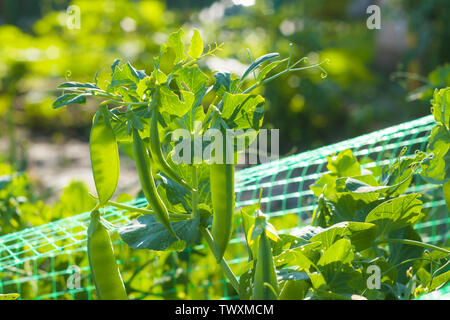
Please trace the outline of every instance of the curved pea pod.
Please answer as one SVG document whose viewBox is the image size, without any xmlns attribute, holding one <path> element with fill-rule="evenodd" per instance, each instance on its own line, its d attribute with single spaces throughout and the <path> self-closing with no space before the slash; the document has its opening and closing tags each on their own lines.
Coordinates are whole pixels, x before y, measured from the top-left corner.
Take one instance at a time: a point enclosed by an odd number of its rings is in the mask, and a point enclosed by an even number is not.
<svg viewBox="0 0 450 320">
<path fill-rule="evenodd" d="M 254 279 L 253 296 L 254 300 L 274 300 L 278 298 L 279 293 L 279 289 L 274 261 L 271 249 L 270 240 L 266 235 L 265 231 L 261 233 L 259 240 L 258 257 L 256 262 Z M 271 288 L 265 284 L 269 285 L 273 288 Z"/>
<path fill-rule="evenodd" d="M 91 218 L 88 230 L 88 254 L 91 273 L 93 277 L 99 299 L 106 300 L 126 300 L 128 299 L 122 279 L 114 254 L 113 248 L 109 234 L 107 230 L 102 223 L 99 211 L 96 210 L 91 213 Z"/>
<path fill-rule="evenodd" d="M 173 229 L 169 221 L 169 214 L 165 205 L 157 193 L 157 189 L 154 180 L 150 165 L 150 160 L 143 141 L 141 138 L 137 129 L 133 128 L 133 150 L 135 158 L 135 161 L 142 189 L 147 200 L 154 211 L 157 218 L 169 231 L 172 235 L 178 238 Z"/>
<path fill-rule="evenodd" d="M 234 164 L 218 164 L 214 163 L 210 165 L 210 182 L 211 198 L 214 211 L 212 226 L 212 233 L 216 249 L 216 258 L 219 263 L 222 258 L 232 235 L 235 204 L 234 181 Z"/>
<path fill-rule="evenodd" d="M 92 170 L 95 184 L 100 204 L 102 206 L 110 200 L 116 189 L 119 177 L 119 157 L 118 146 L 116 140 L 115 135 L 107 116 L 106 106 L 101 106 L 94 118 L 90 134 L 90 154 Z"/>
<path fill-rule="evenodd" d="M 159 113 L 158 114 L 156 104 L 152 112 L 152 116 L 150 130 L 150 149 L 152 156 L 152 160 L 160 167 L 161 171 L 174 181 L 179 184 L 191 191 L 196 191 L 172 169 L 164 157 L 162 151 L 159 138 L 158 125 L 158 121 L 157 121 Z"/>
</svg>

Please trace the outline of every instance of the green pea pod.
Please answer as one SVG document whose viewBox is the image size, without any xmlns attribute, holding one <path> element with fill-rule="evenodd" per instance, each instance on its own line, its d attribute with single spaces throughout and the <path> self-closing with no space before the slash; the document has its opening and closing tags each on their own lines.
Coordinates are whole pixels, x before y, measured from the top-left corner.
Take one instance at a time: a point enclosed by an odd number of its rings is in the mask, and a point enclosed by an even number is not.
<svg viewBox="0 0 450 320">
<path fill-rule="evenodd" d="M 150 165 L 150 160 L 143 141 L 141 138 L 137 129 L 133 128 L 133 150 L 137 169 L 141 185 L 145 196 L 154 211 L 156 216 L 159 220 L 169 231 L 172 235 L 178 238 L 169 221 L 169 214 L 165 205 L 159 196 L 157 190 L 152 173 Z"/>
<path fill-rule="evenodd" d="M 447 181 L 447 182 L 443 184 L 443 190 L 444 198 L 446 202 L 448 210 L 450 211 L 450 181 Z"/>
<path fill-rule="evenodd" d="M 107 117 L 107 113 L 106 106 L 101 105 L 99 110 L 96 114 L 94 118 L 90 134 L 90 154 L 92 170 L 95 184 L 100 204 L 101 207 L 110 200 L 114 193 L 118 184 L 119 172 L 119 156 L 118 147 L 114 132 Z"/>
<path fill-rule="evenodd" d="M 100 214 L 98 210 L 96 210 L 91 213 L 91 218 L 88 230 L 88 254 L 91 273 L 93 277 L 99 299 L 106 300 L 127 300 L 128 298 L 114 254 L 113 248 L 109 234 L 107 230 L 102 223 L 100 219 Z"/>
<path fill-rule="evenodd" d="M 278 298 L 279 293 L 279 289 L 274 261 L 271 249 L 270 240 L 266 235 L 265 231 L 260 234 L 258 253 L 258 258 L 256 262 L 255 271 L 253 293 L 253 298 L 256 300 L 274 300 Z M 274 291 L 269 287 L 265 283 L 269 284 L 274 290 Z"/>
<path fill-rule="evenodd" d="M 233 226 L 233 218 L 235 206 L 234 181 L 234 164 L 216 164 L 214 163 L 210 165 L 210 182 L 211 198 L 214 211 L 212 226 L 212 233 L 216 249 L 216 257 L 218 262 L 221 260 L 231 237 Z"/>
<path fill-rule="evenodd" d="M 150 149 L 152 156 L 153 161 L 159 166 L 162 172 L 166 174 L 169 178 L 191 191 L 195 190 L 181 178 L 170 166 L 167 162 L 162 153 L 159 137 L 158 127 L 158 123 L 157 119 L 159 114 L 157 110 L 157 105 L 154 105 L 153 109 L 150 130 Z"/>
</svg>

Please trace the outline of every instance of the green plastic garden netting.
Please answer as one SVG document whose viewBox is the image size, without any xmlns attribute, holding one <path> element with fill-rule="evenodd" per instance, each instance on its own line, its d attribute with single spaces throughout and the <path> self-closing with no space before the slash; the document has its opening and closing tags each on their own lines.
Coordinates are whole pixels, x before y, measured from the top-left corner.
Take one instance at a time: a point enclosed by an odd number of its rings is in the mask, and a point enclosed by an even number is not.
<svg viewBox="0 0 450 320">
<path fill-rule="evenodd" d="M 271 217 L 271 221 L 280 232 L 290 232 L 309 223 L 316 203 L 309 186 L 326 170 L 327 156 L 350 148 L 358 158 L 369 157 L 378 165 L 388 164 L 405 147 L 409 148 L 407 154 L 412 154 L 416 149 L 425 150 L 428 134 L 435 123 L 432 115 L 314 150 L 283 158 L 276 161 L 240 170 L 236 174 L 236 196 L 237 206 L 249 205 L 258 202 L 259 190 L 263 188 L 262 209 Z M 88 212 L 76 216 L 6 235 L 0 236 L 0 293 L 19 292 L 22 299 L 95 299 L 95 288 L 90 278 L 86 249 L 86 235 L 89 218 Z M 133 299 L 148 298 L 235 299 L 234 293 L 213 260 L 203 257 L 206 249 L 202 245 L 177 253 L 160 253 L 143 250 L 132 250 L 120 240 L 114 228 L 130 222 L 129 213 L 108 207 L 104 217 L 115 227 L 111 228 L 116 254 L 121 270 L 131 270 L 122 274 Z M 437 185 L 428 184 L 417 177 L 408 191 L 422 193 L 427 219 L 416 226 L 424 241 L 439 245 L 448 245 L 450 219 L 441 190 Z M 239 274 L 247 258 L 242 229 L 236 228 L 226 256 L 235 274 Z M 144 199 L 135 199 L 130 205 L 143 207 L 147 204 Z"/>
</svg>

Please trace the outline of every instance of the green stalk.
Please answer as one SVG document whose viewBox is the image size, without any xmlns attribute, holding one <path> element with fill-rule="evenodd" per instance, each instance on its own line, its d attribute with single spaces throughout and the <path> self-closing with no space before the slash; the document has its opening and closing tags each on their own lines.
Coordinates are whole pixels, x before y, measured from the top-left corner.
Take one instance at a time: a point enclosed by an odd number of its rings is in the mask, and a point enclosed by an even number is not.
<svg viewBox="0 0 450 320">
<path fill-rule="evenodd" d="M 219 263 L 225 275 L 228 279 L 235 290 L 239 293 L 239 282 L 229 266 L 227 262 L 224 258 L 222 258 Z M 210 234 L 209 230 L 202 226 L 201 225 L 200 230 L 205 238 L 210 249 L 213 254 L 216 255 L 215 251 L 214 247 L 215 249 L 214 241 L 211 234 Z"/>
<path fill-rule="evenodd" d="M 384 239 L 377 242 L 378 244 L 383 243 L 398 243 L 423 247 L 429 249 L 439 251 L 445 253 L 450 254 L 450 251 L 443 248 L 439 247 L 433 245 L 418 241 L 406 239 Z"/>
<path fill-rule="evenodd" d="M 145 209 L 141 208 L 138 208 L 115 202 L 111 201 L 108 201 L 107 204 L 108 205 L 131 212 L 136 212 L 144 214 L 154 214 L 156 213 L 152 210 Z M 181 220 L 179 219 L 185 220 L 189 219 L 189 215 L 180 213 L 170 213 L 169 211 L 169 218 L 173 219 L 174 220 Z"/>
</svg>

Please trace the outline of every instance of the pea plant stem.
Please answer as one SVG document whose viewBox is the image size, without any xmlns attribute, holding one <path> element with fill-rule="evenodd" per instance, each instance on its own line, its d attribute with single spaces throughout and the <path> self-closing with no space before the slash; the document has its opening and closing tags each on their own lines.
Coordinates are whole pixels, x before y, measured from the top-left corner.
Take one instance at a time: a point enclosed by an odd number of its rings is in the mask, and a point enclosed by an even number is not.
<svg viewBox="0 0 450 320">
<path fill-rule="evenodd" d="M 443 248 L 439 247 L 433 245 L 418 241 L 406 239 L 384 239 L 377 242 L 380 243 L 399 243 L 409 245 L 420 246 L 429 249 L 439 251 L 445 253 L 450 254 L 450 251 Z"/>
<path fill-rule="evenodd" d="M 276 79 L 281 76 L 287 73 L 292 72 L 304 70 L 313 68 L 318 67 L 324 63 L 326 62 L 324 61 L 319 63 L 312 65 L 304 67 L 296 68 L 289 67 L 278 73 L 268 78 L 267 78 L 260 82 L 254 84 L 241 93 L 245 94 L 249 93 L 258 87 L 266 84 L 271 81 Z"/>
<path fill-rule="evenodd" d="M 129 206 L 124 204 L 111 201 L 108 201 L 107 204 L 108 205 L 131 212 L 136 212 L 144 214 L 154 214 L 155 212 L 151 210 Z M 170 213 L 169 211 L 169 217 L 175 220 L 184 219 L 188 219 L 190 215 L 179 213 Z"/>
<path fill-rule="evenodd" d="M 239 282 L 233 272 L 224 258 L 220 259 L 220 264 L 221 268 L 235 290 L 239 293 Z M 211 251 L 215 256 L 216 254 L 214 248 L 214 241 L 211 234 L 208 229 L 204 228 L 206 227 L 201 226 L 200 229 Z"/>
</svg>

